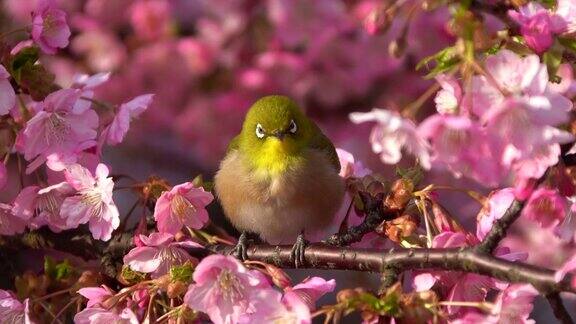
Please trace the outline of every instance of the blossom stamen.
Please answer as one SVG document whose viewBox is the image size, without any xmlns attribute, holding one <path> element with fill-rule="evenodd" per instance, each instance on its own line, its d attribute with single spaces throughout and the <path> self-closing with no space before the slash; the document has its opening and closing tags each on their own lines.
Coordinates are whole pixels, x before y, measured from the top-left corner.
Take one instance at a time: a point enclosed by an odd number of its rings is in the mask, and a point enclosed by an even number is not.
<svg viewBox="0 0 576 324">
<path fill-rule="evenodd" d="M 184 219 L 193 217 L 197 210 L 195 206 L 181 195 L 177 194 L 174 197 L 171 203 L 171 211 L 180 218 Z"/>
<path fill-rule="evenodd" d="M 71 131 L 71 127 L 63 117 L 56 113 L 50 115 L 46 124 L 46 143 L 49 145 L 53 145 L 63 143 L 66 139 Z"/>
<path fill-rule="evenodd" d="M 230 270 L 224 269 L 219 275 L 217 281 L 219 285 L 220 290 L 224 298 L 230 301 L 235 301 L 240 300 L 244 298 L 243 287 L 238 279 Z"/>
</svg>

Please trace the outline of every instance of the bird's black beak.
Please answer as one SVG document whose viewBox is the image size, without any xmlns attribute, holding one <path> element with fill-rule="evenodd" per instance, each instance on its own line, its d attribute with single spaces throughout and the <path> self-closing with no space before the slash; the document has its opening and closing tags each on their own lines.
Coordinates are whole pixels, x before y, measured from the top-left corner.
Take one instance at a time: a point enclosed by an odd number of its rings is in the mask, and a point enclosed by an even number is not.
<svg viewBox="0 0 576 324">
<path fill-rule="evenodd" d="M 272 133 L 272 137 L 273 136 L 277 138 L 281 141 L 284 139 L 285 135 L 285 133 L 281 131 L 275 131 Z"/>
</svg>

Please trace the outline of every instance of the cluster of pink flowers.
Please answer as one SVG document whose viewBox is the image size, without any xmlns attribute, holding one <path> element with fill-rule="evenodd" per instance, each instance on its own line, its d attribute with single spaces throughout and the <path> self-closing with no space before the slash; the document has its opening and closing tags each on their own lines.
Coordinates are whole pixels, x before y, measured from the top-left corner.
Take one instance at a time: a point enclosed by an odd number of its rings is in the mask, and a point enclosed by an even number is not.
<svg viewBox="0 0 576 324">
<path fill-rule="evenodd" d="M 319 298 L 326 293 L 333 291 L 335 287 L 335 280 L 327 281 L 318 277 L 312 277 L 293 287 L 286 287 L 283 294 L 272 288 L 268 280 L 260 272 L 248 269 L 235 258 L 228 256 L 214 255 L 206 258 L 196 267 L 193 278 L 194 282 L 189 288 L 184 298 L 184 303 L 191 308 L 207 313 L 215 324 L 247 322 L 255 323 L 286 322 L 304 324 L 311 323 L 311 317 L 310 312 Z"/>
<path fill-rule="evenodd" d="M 448 169 L 457 177 L 465 175 L 487 186 L 496 186 L 510 180 L 509 175 L 514 174 L 514 180 L 520 186 L 529 180 L 542 176 L 547 168 L 556 164 L 560 154 L 560 145 L 572 142 L 575 136 L 557 127 L 568 122 L 573 106 L 566 88 L 560 90 L 549 81 L 547 68 L 536 55 L 520 56 L 508 50 L 504 49 L 486 58 L 485 74 L 472 77 L 472 86 L 464 91 L 458 80 L 451 76 L 441 75 L 437 78 L 442 89 L 438 92 L 435 100 L 438 113 L 428 117 L 418 125 L 394 112 L 378 109 L 368 113 L 354 113 L 349 116 L 356 123 L 374 121 L 378 124 L 373 129 L 370 138 L 374 152 L 379 153 L 385 163 L 395 163 L 400 161 L 402 148 L 415 155 L 424 168 Z M 568 83 L 575 82 L 569 78 Z"/>
<path fill-rule="evenodd" d="M 517 11 L 511 9 L 508 14 L 520 27 L 520 31 L 525 40 L 527 45 L 537 53 L 543 53 L 553 45 L 555 35 L 565 35 L 576 32 L 576 4 L 571 0 L 558 0 L 555 11 L 549 10 L 545 8 L 540 4 L 536 2 L 529 2 Z"/>
<path fill-rule="evenodd" d="M 120 222 L 119 213 L 113 199 L 114 185 L 107 166 L 101 162 L 103 145 L 120 143 L 130 127 L 130 120 L 146 110 L 152 99 L 152 95 L 142 95 L 118 107 L 106 106 L 106 111 L 96 109 L 95 89 L 106 83 L 110 76 L 107 72 L 91 76 L 78 74 L 70 87 L 58 89 L 50 93 L 42 100 L 34 100 L 31 96 L 21 93 L 17 95 L 10 82 L 10 78 L 17 79 L 16 73 L 0 64 L 0 115 L 12 120 L 15 125 L 16 138 L 9 145 L 8 154 L 21 154 L 27 162 L 26 174 L 36 174 L 38 182 L 22 188 L 11 203 L 1 205 L 2 219 L 0 229 L 2 235 L 11 235 L 22 233 L 26 228 L 35 229 L 45 225 L 55 232 L 75 228 L 88 222 L 90 231 L 95 239 L 109 240 L 114 229 L 118 228 Z M 55 7 L 54 1 L 39 1 L 37 8 L 33 13 L 32 32 L 32 42 L 24 41 L 14 47 L 10 54 L 13 58 L 37 46 L 46 54 L 54 54 L 58 48 L 67 47 L 70 33 L 65 12 Z M 3 163 L 0 175 L 0 183 L 3 187 L 9 182 L 16 182 L 17 172 L 8 172 Z M 41 170 L 47 175 L 40 178 Z"/>
</svg>

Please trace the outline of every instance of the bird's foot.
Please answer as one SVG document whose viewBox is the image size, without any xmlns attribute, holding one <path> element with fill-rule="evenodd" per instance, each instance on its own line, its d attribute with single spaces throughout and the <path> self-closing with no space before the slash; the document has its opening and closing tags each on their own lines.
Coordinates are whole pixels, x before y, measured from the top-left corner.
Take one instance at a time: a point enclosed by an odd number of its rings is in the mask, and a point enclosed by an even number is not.
<svg viewBox="0 0 576 324">
<path fill-rule="evenodd" d="M 249 241 L 247 232 L 242 232 L 235 247 L 231 250 L 230 254 L 242 261 L 244 261 L 248 259 L 247 253 L 248 249 L 248 245 Z"/>
<path fill-rule="evenodd" d="M 305 261 L 305 253 L 306 245 L 309 243 L 305 240 L 303 232 L 299 234 L 294 245 L 293 246 L 291 253 L 291 261 L 293 261 L 296 269 L 304 265 Z"/>
</svg>

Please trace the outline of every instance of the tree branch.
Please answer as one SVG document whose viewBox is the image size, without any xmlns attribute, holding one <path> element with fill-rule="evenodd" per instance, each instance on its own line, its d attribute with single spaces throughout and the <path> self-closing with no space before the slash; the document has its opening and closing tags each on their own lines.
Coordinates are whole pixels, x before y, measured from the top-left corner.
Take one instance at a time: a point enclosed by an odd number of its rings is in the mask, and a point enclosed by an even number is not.
<svg viewBox="0 0 576 324">
<path fill-rule="evenodd" d="M 499 219 L 494 222 L 491 229 L 484 239 L 480 244 L 476 246 L 477 251 L 480 252 L 490 254 L 494 251 L 502 239 L 505 237 L 510 226 L 518 219 L 525 204 L 525 201 L 514 200 L 505 212 L 503 216 Z"/>
<path fill-rule="evenodd" d="M 566 324 L 572 324 L 574 323 L 569 313 L 565 307 L 559 294 L 559 293 L 555 292 L 547 295 L 546 297 L 552 308 L 555 316 L 561 323 Z"/>
<path fill-rule="evenodd" d="M 380 194 L 373 196 L 365 192 L 359 192 L 360 197 L 364 205 L 364 209 L 366 210 L 366 215 L 362 223 L 356 226 L 350 227 L 346 232 L 335 234 L 328 238 L 325 243 L 329 245 L 340 246 L 345 246 L 362 240 L 363 236 L 370 232 L 374 231 L 377 226 L 381 224 L 384 220 L 393 218 L 394 214 L 390 211 L 383 208 L 383 201 L 384 195 Z"/>
<path fill-rule="evenodd" d="M 531 194 L 523 200 L 515 199 L 507 209 L 502 217 L 494 222 L 492 227 L 481 243 L 474 248 L 479 252 L 490 254 L 495 250 L 498 245 L 506 236 L 508 230 L 512 225 L 520 216 L 526 202 L 530 198 Z M 534 190 L 541 184 L 542 184 L 549 174 L 550 167 L 536 182 L 534 185 Z"/>
<path fill-rule="evenodd" d="M 305 250 L 305 261 L 304 268 L 349 270 L 373 272 L 382 272 L 388 268 L 393 267 L 399 271 L 418 269 L 459 271 L 484 275 L 507 282 L 518 283 L 529 283 L 545 294 L 562 291 L 576 293 L 576 289 L 570 285 L 571 275 L 566 276 L 561 282 L 556 283 L 554 279 L 554 271 L 552 270 L 518 262 L 512 262 L 479 252 L 471 248 L 453 249 L 397 249 L 384 250 L 344 248 L 313 244 Z M 293 268 L 294 264 L 290 259 L 292 246 L 253 245 L 248 248 L 248 259 L 269 263 L 283 268 Z M 218 245 L 210 247 L 211 252 L 223 254 L 229 254 L 233 248 L 229 246 Z"/>
</svg>

